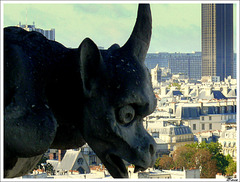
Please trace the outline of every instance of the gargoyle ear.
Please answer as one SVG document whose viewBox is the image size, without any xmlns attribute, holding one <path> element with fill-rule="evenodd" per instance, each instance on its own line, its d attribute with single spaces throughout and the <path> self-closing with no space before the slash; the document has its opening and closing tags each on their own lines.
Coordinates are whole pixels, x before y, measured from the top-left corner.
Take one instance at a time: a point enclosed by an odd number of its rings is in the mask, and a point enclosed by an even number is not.
<svg viewBox="0 0 240 182">
<path fill-rule="evenodd" d="M 98 84 L 99 86 L 101 72 L 103 69 L 103 64 L 102 57 L 98 48 L 94 42 L 89 38 L 85 38 L 78 48 L 80 53 L 80 72 L 83 84 L 83 90 L 86 96 L 90 97 L 96 91 Z"/>
</svg>

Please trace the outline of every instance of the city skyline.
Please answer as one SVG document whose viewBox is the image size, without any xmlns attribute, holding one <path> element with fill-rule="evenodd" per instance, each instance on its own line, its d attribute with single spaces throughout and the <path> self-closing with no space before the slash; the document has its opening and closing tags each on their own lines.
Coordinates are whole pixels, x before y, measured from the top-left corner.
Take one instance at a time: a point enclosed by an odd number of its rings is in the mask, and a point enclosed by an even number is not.
<svg viewBox="0 0 240 182">
<path fill-rule="evenodd" d="M 121 46 L 126 42 L 130 35 L 136 19 L 137 7 L 137 3 L 127 3 L 122 4 L 110 3 L 99 4 L 93 3 L 88 4 L 50 3 L 46 4 L 40 3 L 27 3 L 22 4 L 8 3 L 3 3 L 3 23 L 4 27 L 9 26 L 15 26 L 20 22 L 23 24 L 27 24 L 31 25 L 35 22 L 36 27 L 47 29 L 55 28 L 56 32 L 56 40 L 67 47 L 77 48 L 85 37 L 89 37 L 99 46 L 106 48 L 110 47 L 112 44 L 117 43 Z M 161 4 L 158 3 L 151 4 L 153 24 L 152 37 L 148 53 L 161 52 L 184 52 L 201 51 L 201 3 L 181 3 L 175 4 L 169 3 Z M 234 30 L 236 29 L 236 9 L 234 5 Z M 234 39 L 236 41 L 236 31 L 234 31 Z M 236 49 L 236 43 L 234 40 L 234 51 Z"/>
</svg>

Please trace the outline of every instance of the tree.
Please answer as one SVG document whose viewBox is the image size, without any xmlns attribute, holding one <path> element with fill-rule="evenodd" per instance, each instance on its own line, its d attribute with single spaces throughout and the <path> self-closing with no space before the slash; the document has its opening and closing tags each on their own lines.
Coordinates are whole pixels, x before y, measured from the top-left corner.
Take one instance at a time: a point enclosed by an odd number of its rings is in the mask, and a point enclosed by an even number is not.
<svg viewBox="0 0 240 182">
<path fill-rule="evenodd" d="M 226 157 L 226 160 L 230 163 L 234 162 L 232 157 L 228 154 Z"/>
<path fill-rule="evenodd" d="M 35 167 L 33 169 L 31 172 L 32 174 L 33 170 L 36 170 L 40 168 L 41 169 L 44 167 L 40 164 L 45 163 L 47 162 L 45 161 L 49 158 L 43 156 L 42 157 Z"/>
<path fill-rule="evenodd" d="M 203 148 L 206 148 L 210 151 L 213 156 L 217 154 L 221 153 L 222 149 L 222 147 L 221 143 L 217 142 L 213 142 L 207 143 L 205 141 L 199 144 L 202 144 L 200 145 L 207 146 Z"/>
<path fill-rule="evenodd" d="M 214 159 L 212 159 L 213 156 L 208 149 L 204 148 L 191 147 L 194 146 L 198 146 L 195 144 L 191 146 L 183 146 L 176 149 L 173 155 L 173 160 L 176 168 L 183 168 L 187 169 L 194 168 L 201 169 L 200 177 L 203 178 L 214 178 L 217 172 L 217 161 Z"/>
<path fill-rule="evenodd" d="M 231 162 L 226 169 L 226 175 L 228 176 L 232 176 L 235 171 L 236 173 L 237 167 L 236 166 L 236 162 Z"/>
<path fill-rule="evenodd" d="M 155 162 L 154 167 L 154 168 L 159 169 L 159 162 L 161 158 L 162 157 L 158 157 Z"/>
<path fill-rule="evenodd" d="M 215 177 L 217 173 L 217 169 L 216 162 L 217 164 L 216 160 L 212 160 L 212 154 L 208 151 L 210 150 L 204 149 L 198 149 L 194 157 L 195 159 L 196 167 L 201 169 L 200 177 L 203 178 L 215 178 Z"/>
<path fill-rule="evenodd" d="M 173 86 L 177 87 L 177 90 L 180 90 L 181 86 L 179 83 L 174 82 L 171 84 L 169 84 L 168 88 L 172 87 Z"/>
<path fill-rule="evenodd" d="M 158 159 L 158 168 L 163 169 L 169 170 L 170 169 L 174 166 L 174 163 L 172 157 L 170 157 L 167 155 L 163 155 L 160 159 L 159 161 Z"/>
<path fill-rule="evenodd" d="M 236 170 L 237 166 L 236 168 L 236 161 L 235 163 L 233 159 L 229 154 L 226 156 L 226 160 L 230 163 L 229 164 L 226 168 L 226 175 L 228 176 L 232 176 L 235 171 L 236 173 L 237 168 Z"/>
<path fill-rule="evenodd" d="M 222 149 L 222 145 L 220 143 L 216 142 L 217 143 L 211 142 L 212 143 L 207 143 L 204 141 L 205 142 L 198 143 L 196 142 L 192 144 L 185 145 L 193 148 L 204 149 L 210 150 L 209 151 L 212 155 L 212 160 L 218 161 L 217 162 L 217 166 L 218 172 L 225 174 L 226 172 L 226 168 L 229 164 L 229 163 L 224 155 L 221 153 Z"/>
<path fill-rule="evenodd" d="M 214 156 L 212 156 L 214 157 L 212 158 L 217 160 L 217 167 L 219 172 L 221 173 L 226 174 L 226 169 L 229 164 L 230 163 L 226 160 L 226 156 L 222 155 L 224 154 L 219 153 L 217 154 Z"/>
<path fill-rule="evenodd" d="M 183 168 L 188 169 L 192 168 L 196 166 L 194 159 L 194 156 L 197 151 L 196 149 L 191 147 L 185 146 L 180 146 L 182 147 L 178 147 L 174 152 L 173 155 L 173 159 L 175 166 L 175 167 L 179 168 Z"/>
<path fill-rule="evenodd" d="M 217 142 L 215 143 L 216 142 L 207 143 L 204 141 L 200 143 L 196 142 L 190 144 L 186 144 L 186 146 L 193 147 L 193 148 L 208 149 L 212 155 L 215 155 L 221 152 L 222 148 L 221 144 Z"/>
<path fill-rule="evenodd" d="M 45 167 L 45 170 L 47 174 L 53 174 L 53 170 L 54 172 L 52 164 L 48 163 L 47 163 Z"/>
</svg>

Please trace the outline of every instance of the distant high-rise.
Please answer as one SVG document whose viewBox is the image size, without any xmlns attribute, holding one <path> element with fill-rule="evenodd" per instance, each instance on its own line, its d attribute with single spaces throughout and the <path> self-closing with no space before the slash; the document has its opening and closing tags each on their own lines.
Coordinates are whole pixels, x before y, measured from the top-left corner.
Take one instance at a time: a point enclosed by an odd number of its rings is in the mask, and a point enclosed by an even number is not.
<svg viewBox="0 0 240 182">
<path fill-rule="evenodd" d="M 24 25 L 21 25 L 21 22 L 18 22 L 20 23 L 16 26 L 19 27 L 20 27 L 26 30 L 27 31 L 35 31 L 39 32 L 44 35 L 47 39 L 55 41 L 55 29 L 46 30 L 40 29 L 42 28 L 37 28 L 36 29 L 35 24 L 33 21 L 33 25 L 26 25 L 28 24 Z"/>
<path fill-rule="evenodd" d="M 146 57 L 145 63 L 148 69 L 150 70 L 156 67 L 157 63 L 159 67 L 163 68 L 163 67 L 167 68 L 171 70 L 170 72 L 174 74 L 182 73 L 187 75 L 189 79 L 201 79 L 201 69 L 202 59 L 201 52 L 183 53 L 175 53 L 162 52 L 158 53 L 148 53 Z"/>
<path fill-rule="evenodd" d="M 220 76 L 220 80 L 223 80 L 230 75 L 233 76 L 233 4 L 202 4 L 202 76 Z"/>
</svg>

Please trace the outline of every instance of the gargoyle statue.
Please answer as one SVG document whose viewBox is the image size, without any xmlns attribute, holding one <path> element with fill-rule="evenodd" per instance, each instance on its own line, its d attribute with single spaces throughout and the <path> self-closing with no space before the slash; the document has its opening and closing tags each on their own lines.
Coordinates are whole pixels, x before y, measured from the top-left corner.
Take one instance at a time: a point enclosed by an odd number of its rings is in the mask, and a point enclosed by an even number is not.
<svg viewBox="0 0 240 182">
<path fill-rule="evenodd" d="M 134 29 L 128 41 L 121 47 L 115 44 L 106 50 L 99 50 L 93 41 L 88 38 L 84 39 L 78 48 L 74 49 L 67 48 L 57 42 L 48 40 L 41 34 L 37 32 L 28 32 L 21 28 L 15 27 L 4 28 L 4 178 L 10 178 L 24 175 L 34 168 L 42 156 L 49 148 L 62 149 L 70 149 L 80 147 L 87 142 L 114 178 L 128 178 L 128 173 L 123 160 L 135 165 L 135 172 L 146 169 L 155 163 L 156 144 L 154 140 L 143 127 L 143 118 L 153 112 L 156 106 L 156 100 L 151 84 L 149 71 L 144 64 L 145 59 L 150 42 L 152 27 L 150 4 L 140 4 Z"/>
</svg>

